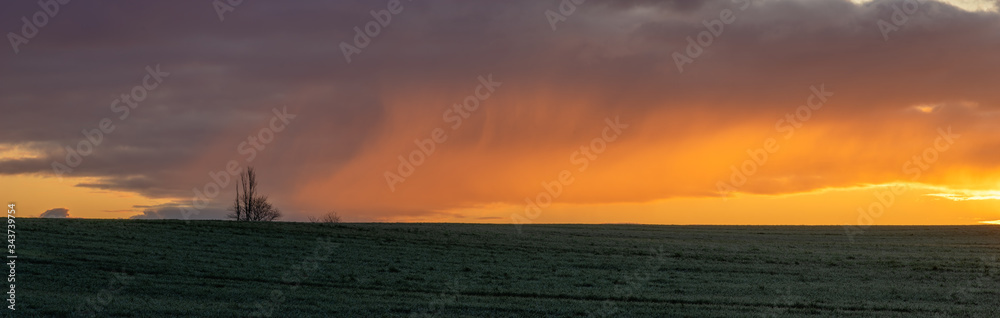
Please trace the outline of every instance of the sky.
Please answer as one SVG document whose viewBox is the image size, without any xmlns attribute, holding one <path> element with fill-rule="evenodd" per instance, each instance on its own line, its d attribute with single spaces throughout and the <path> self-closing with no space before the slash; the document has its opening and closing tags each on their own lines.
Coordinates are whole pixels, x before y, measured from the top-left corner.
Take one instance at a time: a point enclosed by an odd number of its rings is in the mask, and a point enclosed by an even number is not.
<svg viewBox="0 0 1000 318">
<path fill-rule="evenodd" d="M 1000 220 L 1000 18 L 996 1 L 849 1 L 845 0 L 605 1 L 389 1 L 192 1 L 149 2 L 96 0 L 83 2 L 14 1 L 0 11 L 0 25 L 8 44 L 0 50 L 0 199 L 15 204 L 22 216 L 157 219 L 222 219 L 235 193 L 232 173 L 252 165 L 257 171 L 261 189 L 290 222 L 334 211 L 350 222 L 568 223 L 889 225 L 900 224 L 972 224 Z"/>
</svg>

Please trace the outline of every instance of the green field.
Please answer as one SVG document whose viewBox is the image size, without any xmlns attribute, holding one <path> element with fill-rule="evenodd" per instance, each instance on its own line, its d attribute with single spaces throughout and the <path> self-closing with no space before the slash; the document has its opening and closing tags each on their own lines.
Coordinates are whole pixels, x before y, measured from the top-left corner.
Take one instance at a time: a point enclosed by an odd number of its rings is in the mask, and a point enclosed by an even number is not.
<svg viewBox="0 0 1000 318">
<path fill-rule="evenodd" d="M 427 224 L 339 224 L 153 221 L 133 220 L 17 219 L 16 317 L 53 316 L 109 317 L 135 316 L 410 317 L 585 317 L 589 316 L 722 317 L 843 316 L 872 317 L 1000 317 L 1000 226 L 938 227 L 872 227 L 850 243 L 842 227 L 750 227 L 607 225 L 526 225 L 520 235 L 511 225 Z"/>
</svg>

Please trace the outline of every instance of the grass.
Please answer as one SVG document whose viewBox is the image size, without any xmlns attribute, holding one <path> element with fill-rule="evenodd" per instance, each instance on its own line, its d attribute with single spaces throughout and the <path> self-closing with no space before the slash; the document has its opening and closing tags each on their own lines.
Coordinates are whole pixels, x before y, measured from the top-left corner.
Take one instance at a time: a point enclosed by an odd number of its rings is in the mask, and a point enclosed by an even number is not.
<svg viewBox="0 0 1000 318">
<path fill-rule="evenodd" d="M 102 317 L 147 316 L 247 316 L 544 317 L 631 316 L 680 317 L 773 317 L 793 316 L 864 317 L 1000 317 L 1000 226 L 923 227 L 873 227 L 850 243 L 841 227 L 753 227 L 607 225 L 526 225 L 520 235 L 510 225 L 431 224 L 325 224 L 55 219 L 18 219 L 17 317 L 81 316 Z"/>
</svg>

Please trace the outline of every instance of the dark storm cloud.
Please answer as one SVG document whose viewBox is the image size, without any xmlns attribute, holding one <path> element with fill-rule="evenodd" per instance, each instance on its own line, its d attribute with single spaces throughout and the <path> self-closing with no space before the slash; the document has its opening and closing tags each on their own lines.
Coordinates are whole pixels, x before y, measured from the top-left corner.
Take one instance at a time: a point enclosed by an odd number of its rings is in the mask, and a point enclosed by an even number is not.
<svg viewBox="0 0 1000 318">
<path fill-rule="evenodd" d="M 454 148 L 482 146 L 504 149 L 529 145 L 541 148 L 586 138 L 588 131 L 545 124 L 570 118 L 591 119 L 618 112 L 638 119 L 652 112 L 701 110 L 720 114 L 713 122 L 721 126 L 756 117 L 772 118 L 798 103 L 809 85 L 825 83 L 836 89 L 841 106 L 827 117 L 874 122 L 890 108 L 931 101 L 974 100 L 985 109 L 996 109 L 1000 46 L 996 14 L 963 11 L 930 1 L 885 42 L 876 24 L 879 19 L 891 19 L 893 0 L 865 7 L 844 1 L 759 1 L 740 11 L 741 1 L 587 1 L 553 32 L 544 12 L 558 8 L 561 1 L 402 1 L 404 8 L 348 65 L 338 44 L 353 41 L 355 28 L 372 20 L 369 10 L 383 10 L 387 1 L 245 1 L 221 21 L 209 1 L 71 1 L 15 55 L 8 46 L 0 52 L 0 144 L 30 144 L 40 158 L 0 159 L 0 174 L 49 174 L 52 161 L 66 162 L 66 146 L 76 146 L 104 118 L 110 118 L 116 127 L 70 175 L 100 178 L 78 186 L 138 192 L 148 196 L 187 199 L 193 189 L 209 182 L 208 172 L 223 169 L 226 161 L 245 159 L 236 146 L 266 125 L 271 109 L 286 106 L 300 116 L 262 152 L 256 164 L 268 164 L 267 175 L 279 197 L 286 197 L 305 179 L 337 172 L 395 129 L 388 124 L 391 114 L 423 107 L 425 113 L 439 114 L 448 104 L 390 103 L 389 99 L 405 91 L 464 97 L 477 76 L 492 73 L 505 82 L 504 92 L 524 99 L 495 106 L 503 114 L 473 122 L 468 133 L 451 138 Z M 686 38 L 706 30 L 702 21 L 716 19 L 725 8 L 736 12 L 736 20 L 680 74 L 671 55 L 687 48 Z M 122 121 L 109 107 L 113 101 L 142 83 L 146 67 L 159 65 L 171 75 Z M 0 32 L 20 32 L 20 18 L 40 10 L 34 1 L 17 1 L 0 12 Z M 707 129 L 679 124 L 662 127 L 662 134 L 682 137 Z M 537 108 L 529 100 L 545 96 L 555 102 Z M 590 102 L 564 106 L 559 100 L 571 98 Z M 146 215 L 165 215 L 158 209 Z M 384 155 L 390 163 L 396 154 Z"/>
<path fill-rule="evenodd" d="M 70 176 L 111 177 L 107 183 L 81 185 L 146 191 L 155 188 L 146 182 L 134 182 L 139 174 L 163 182 L 163 177 L 197 155 L 210 151 L 214 137 L 246 126 L 240 133 L 246 134 L 261 125 L 257 118 L 288 101 L 283 98 L 307 85 L 326 87 L 329 94 L 321 99 L 296 103 L 293 107 L 327 112 L 328 116 L 311 116 L 329 127 L 329 134 L 359 137 L 331 142 L 341 151 L 354 147 L 364 140 L 365 130 L 377 127 L 379 109 L 359 100 L 373 100 L 374 93 L 355 90 L 347 97 L 333 87 L 349 88 L 359 84 L 334 69 L 337 53 L 333 39 L 337 32 L 349 32 L 350 26 L 329 23 L 338 20 L 357 20 L 360 2 L 333 6 L 324 2 L 299 2 L 277 6 L 265 3 L 242 5 L 222 24 L 208 1 L 190 1 L 146 3 L 106 1 L 68 4 L 15 56 L 7 49 L 0 68 L 7 75 L 2 80 L 5 131 L 0 137 L 0 143 L 36 142 L 41 159 L 19 159 L 0 162 L 0 171 L 8 174 L 50 172 L 52 160 L 65 162 L 63 146 L 74 146 L 85 138 L 80 130 L 94 130 L 102 118 L 114 119 L 115 128 Z M 171 76 L 122 121 L 109 104 L 141 83 L 147 65 L 161 65 Z M 19 14 L 31 14 L 39 7 L 22 1 L 1 13 L 0 20 L 7 31 L 19 29 Z M 231 150 L 241 141 L 232 138 Z"/>
</svg>

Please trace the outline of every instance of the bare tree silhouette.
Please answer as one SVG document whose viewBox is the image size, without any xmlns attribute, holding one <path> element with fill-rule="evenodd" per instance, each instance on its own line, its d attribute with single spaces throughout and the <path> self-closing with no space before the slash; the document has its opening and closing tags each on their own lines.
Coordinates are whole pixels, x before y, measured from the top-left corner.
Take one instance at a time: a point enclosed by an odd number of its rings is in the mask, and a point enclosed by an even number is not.
<svg viewBox="0 0 1000 318">
<path fill-rule="evenodd" d="M 257 195 L 257 185 L 256 172 L 253 167 L 247 167 L 246 171 L 240 174 L 240 181 L 237 185 L 236 190 L 236 196 L 234 200 L 233 213 L 227 216 L 238 221 L 273 221 L 281 217 L 280 211 L 267 201 L 267 196 Z"/>
</svg>

